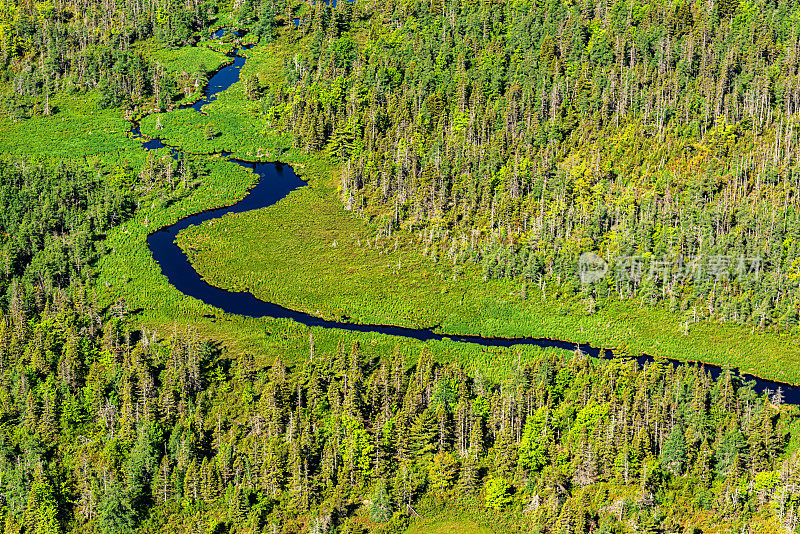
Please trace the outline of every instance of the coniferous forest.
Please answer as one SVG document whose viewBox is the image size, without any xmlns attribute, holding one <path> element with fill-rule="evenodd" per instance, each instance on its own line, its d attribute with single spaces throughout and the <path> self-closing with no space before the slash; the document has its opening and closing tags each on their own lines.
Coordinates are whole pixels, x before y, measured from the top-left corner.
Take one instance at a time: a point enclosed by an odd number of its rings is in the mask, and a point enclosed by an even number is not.
<svg viewBox="0 0 800 534">
<path fill-rule="evenodd" d="M 680 2 L 389 2 L 363 8 L 371 21 L 363 51 L 348 32 L 356 3 L 331 14 L 319 5 L 301 28 L 311 37 L 308 52 L 286 62 L 287 87 L 268 111 L 306 150 L 328 149 L 342 164 L 341 197 L 346 207 L 374 220 L 388 234 L 398 227 L 426 234 L 435 245 L 427 253 L 456 262 L 479 262 L 486 277 L 526 277 L 534 286 L 555 282 L 566 295 L 580 292 L 601 303 L 609 299 L 639 299 L 678 311 L 697 308 L 694 317 L 790 330 L 797 324 L 797 181 L 796 177 L 798 36 L 792 3 Z M 578 253 L 594 249 L 607 257 L 642 255 L 646 258 L 735 255 L 761 258 L 763 273 L 759 285 L 736 279 L 731 265 L 708 278 L 688 282 L 675 267 L 640 279 L 604 281 L 581 289 L 574 275 Z"/>
<path fill-rule="evenodd" d="M 788 1 L 684 0 L 372 0 L 44 1 L 0 2 L 0 529 L 10 534 L 67 533 L 480 533 L 800 533 L 800 322 L 800 173 L 797 168 L 800 97 L 800 5 Z M 585 278 L 585 254 L 608 264 L 605 276 Z M 279 306 L 257 314 L 253 296 Z"/>
</svg>

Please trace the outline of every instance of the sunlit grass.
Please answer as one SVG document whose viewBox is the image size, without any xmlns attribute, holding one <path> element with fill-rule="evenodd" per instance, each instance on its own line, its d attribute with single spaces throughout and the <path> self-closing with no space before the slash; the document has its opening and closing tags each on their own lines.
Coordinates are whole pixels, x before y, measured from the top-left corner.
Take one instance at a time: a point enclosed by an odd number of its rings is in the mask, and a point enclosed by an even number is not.
<svg viewBox="0 0 800 534">
<path fill-rule="evenodd" d="M 152 57 L 160 62 L 169 73 L 180 73 L 185 72 L 190 74 L 196 72 L 200 67 L 204 67 L 206 72 L 210 73 L 217 70 L 224 65 L 230 62 L 230 58 L 225 55 L 206 46 L 198 46 L 194 47 L 183 47 L 175 49 L 159 48 L 152 52 Z"/>
</svg>

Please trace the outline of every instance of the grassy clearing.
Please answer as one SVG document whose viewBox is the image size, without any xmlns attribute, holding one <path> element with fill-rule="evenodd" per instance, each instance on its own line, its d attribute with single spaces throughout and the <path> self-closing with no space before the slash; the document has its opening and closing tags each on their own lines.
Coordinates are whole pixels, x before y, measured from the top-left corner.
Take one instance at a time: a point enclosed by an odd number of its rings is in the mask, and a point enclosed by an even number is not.
<svg viewBox="0 0 800 534">
<path fill-rule="evenodd" d="M 106 161 L 111 160 L 127 161 L 137 167 L 147 158 L 139 141 L 128 137 L 131 124 L 118 109 L 101 109 L 97 104 L 98 94 L 94 91 L 73 95 L 63 91 L 52 96 L 50 100 L 52 113 L 49 117 L 40 115 L 18 122 L 13 122 L 4 114 L 0 115 L 0 152 L 19 156 L 42 155 L 65 158 L 98 157 Z M 137 45 L 141 52 L 162 62 L 169 72 L 194 72 L 203 63 L 210 72 L 216 70 L 231 60 L 224 55 L 205 47 L 184 47 L 177 49 L 167 49 L 151 40 Z"/>
<path fill-rule="evenodd" d="M 93 92 L 77 96 L 73 96 L 62 92 L 51 98 L 52 116 L 35 116 L 20 122 L 13 122 L 4 115 L 0 118 L 0 152 L 19 156 L 39 154 L 65 158 L 100 156 L 104 159 L 114 158 L 119 159 L 131 158 L 140 162 L 146 157 L 139 142 L 128 137 L 130 122 L 126 121 L 118 110 L 102 110 L 96 104 L 97 95 Z"/>
<path fill-rule="evenodd" d="M 223 53 L 213 50 L 205 46 L 198 46 L 196 47 L 183 47 L 176 49 L 165 49 L 163 48 L 155 50 L 152 55 L 156 60 L 160 61 L 167 71 L 171 73 L 191 73 L 196 72 L 202 65 L 206 72 L 212 72 L 217 70 L 224 65 L 230 62 L 230 58 L 226 57 Z"/>
<path fill-rule="evenodd" d="M 417 511 L 423 516 L 412 521 L 405 534 L 498 534 L 507 531 L 504 519 L 495 517 L 495 512 L 485 510 L 481 513 L 476 513 L 479 503 L 469 499 L 462 502 L 445 504 L 434 500 L 425 500 L 417 504 Z M 511 512 L 507 515 L 515 516 L 515 512 Z"/>
<path fill-rule="evenodd" d="M 247 160 L 262 159 L 275 159 L 291 145 L 290 140 L 277 134 L 271 130 L 263 119 L 259 119 L 247 108 L 232 109 L 228 111 L 219 111 L 216 101 L 203 108 L 208 114 L 199 113 L 192 109 L 185 109 L 166 113 L 152 114 L 142 119 L 142 132 L 150 138 L 159 137 L 166 145 L 177 146 L 193 154 L 208 154 L 217 153 L 234 148 L 233 155 Z M 214 138 L 208 139 L 205 132 L 209 124 L 215 133 Z M 159 121 L 162 128 L 157 128 Z"/>
</svg>

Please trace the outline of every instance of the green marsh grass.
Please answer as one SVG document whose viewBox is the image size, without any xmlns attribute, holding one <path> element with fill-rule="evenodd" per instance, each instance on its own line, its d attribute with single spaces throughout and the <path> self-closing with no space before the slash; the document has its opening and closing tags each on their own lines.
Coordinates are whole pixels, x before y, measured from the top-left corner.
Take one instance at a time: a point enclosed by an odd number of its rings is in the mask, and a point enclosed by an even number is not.
<svg viewBox="0 0 800 534">
<path fill-rule="evenodd" d="M 65 92 L 61 92 L 51 97 L 50 102 L 54 112 L 49 116 L 38 115 L 22 121 L 14 122 L 10 120 L 3 114 L 0 118 L 0 152 L 20 156 L 40 154 L 68 158 L 97 156 L 106 159 L 112 159 L 120 154 L 122 159 L 129 157 L 141 162 L 145 157 L 139 142 L 129 137 L 131 123 L 124 119 L 119 110 L 103 110 L 96 104 L 97 94 L 93 91 L 84 94 L 69 95 Z"/>
</svg>

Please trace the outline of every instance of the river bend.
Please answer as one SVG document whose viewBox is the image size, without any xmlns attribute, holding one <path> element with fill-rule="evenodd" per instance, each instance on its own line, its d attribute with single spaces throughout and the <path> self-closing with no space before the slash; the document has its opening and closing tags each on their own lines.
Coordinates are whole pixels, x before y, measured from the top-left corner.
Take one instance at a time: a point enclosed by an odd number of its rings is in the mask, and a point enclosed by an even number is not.
<svg viewBox="0 0 800 534">
<path fill-rule="evenodd" d="M 487 337 L 467 335 L 445 335 L 423 327 L 419 329 L 387 325 L 350 323 L 328 320 L 261 300 L 246 292 L 233 292 L 209 284 L 198 274 L 176 242 L 177 234 L 190 226 L 221 217 L 230 213 L 240 213 L 272 206 L 296 188 L 305 186 L 305 182 L 297 176 L 291 166 L 280 163 L 255 163 L 232 159 L 236 163 L 253 171 L 259 178 L 257 183 L 243 199 L 233 205 L 209 210 L 188 216 L 169 226 L 156 231 L 148 236 L 147 241 L 154 258 L 171 284 L 183 293 L 231 314 L 253 317 L 287 318 L 310 327 L 336 328 L 354 332 L 371 332 L 409 338 L 422 341 L 448 339 L 453 341 L 497 347 L 524 345 L 581 351 L 595 357 L 609 357 L 612 353 L 605 349 L 559 340 L 526 337 L 520 338 Z M 217 95 L 239 80 L 240 71 L 246 60 L 237 50 L 231 54 L 232 62 L 218 71 L 210 78 L 202 99 L 181 108 L 191 107 L 201 113 L 204 106 L 216 99 Z M 744 375 L 746 379 L 755 381 L 755 391 L 760 392 L 782 390 L 786 402 L 800 405 L 800 387 Z M 142 140 L 143 148 L 149 150 L 166 147 L 158 138 Z M 722 371 L 719 366 L 704 365 L 711 375 L 716 378 Z M 641 365 L 654 361 L 652 357 L 645 355 L 636 358 Z M 131 131 L 134 136 L 140 137 L 139 126 L 134 126 Z M 219 39 L 225 32 L 219 29 L 213 36 Z M 173 158 L 179 156 L 179 151 L 171 147 Z M 669 360 L 674 366 L 682 362 Z"/>
</svg>

